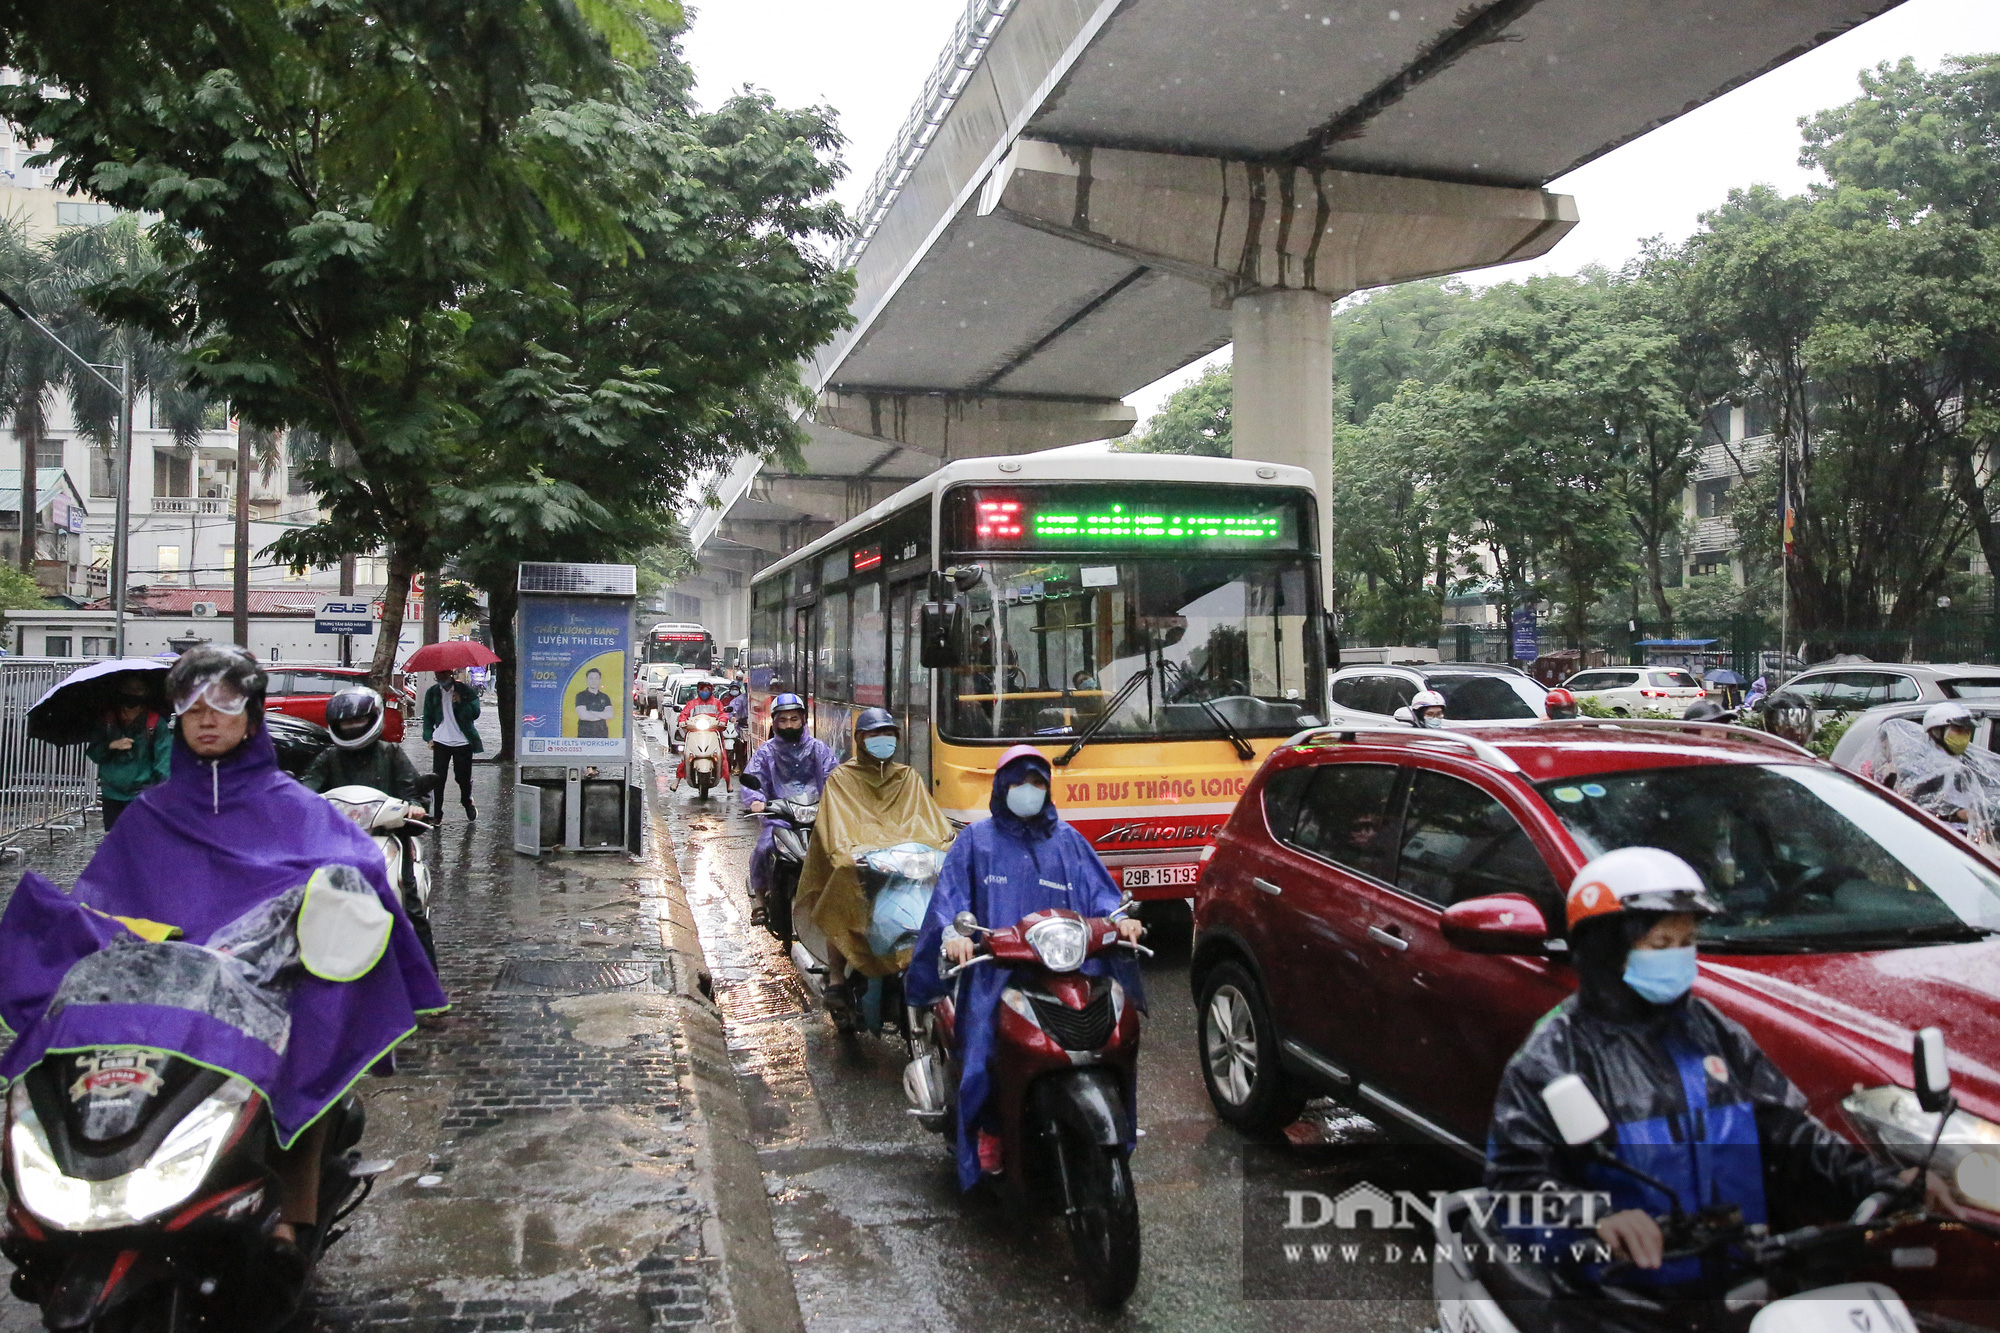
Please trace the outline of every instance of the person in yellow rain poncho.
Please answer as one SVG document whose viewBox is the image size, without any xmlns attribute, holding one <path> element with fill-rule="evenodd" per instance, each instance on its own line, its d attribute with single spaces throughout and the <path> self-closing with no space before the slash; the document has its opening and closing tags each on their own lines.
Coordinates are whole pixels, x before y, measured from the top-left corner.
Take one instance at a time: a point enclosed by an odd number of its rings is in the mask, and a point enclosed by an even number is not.
<svg viewBox="0 0 2000 1333">
<path fill-rule="evenodd" d="M 854 1006 L 846 978 L 850 966 L 865 977 L 890 975 L 897 970 L 896 960 L 877 956 L 867 943 L 872 907 L 858 872 L 858 860 L 868 852 L 914 841 L 943 850 L 952 841 L 954 830 L 933 799 L 923 778 L 908 766 L 894 761 L 900 735 L 894 716 L 882 708 L 868 708 L 856 719 L 854 756 L 834 770 L 826 782 L 809 854 L 801 873 L 794 905 L 794 920 L 808 921 L 825 937 L 827 976 L 823 993 L 828 1010 L 845 1027 L 853 1022 Z"/>
</svg>

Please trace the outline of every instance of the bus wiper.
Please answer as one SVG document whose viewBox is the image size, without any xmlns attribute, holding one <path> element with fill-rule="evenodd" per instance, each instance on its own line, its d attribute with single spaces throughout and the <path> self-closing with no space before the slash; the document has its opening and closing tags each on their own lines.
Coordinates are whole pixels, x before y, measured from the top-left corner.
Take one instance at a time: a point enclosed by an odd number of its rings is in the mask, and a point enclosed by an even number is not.
<svg viewBox="0 0 2000 1333">
<path fill-rule="evenodd" d="M 1204 699 L 1199 701 L 1200 705 L 1232 744 L 1239 759 L 1247 761 L 1255 758 L 1255 751 L 1249 742 L 1212 701 Z"/>
<path fill-rule="evenodd" d="M 1055 766 L 1066 767 L 1087 745 L 1137 689 L 1139 685 L 1150 679 L 1150 671 L 1142 671 L 1134 674 L 1115 694 L 1099 714 L 1076 738 L 1065 752 L 1055 760 Z"/>
</svg>

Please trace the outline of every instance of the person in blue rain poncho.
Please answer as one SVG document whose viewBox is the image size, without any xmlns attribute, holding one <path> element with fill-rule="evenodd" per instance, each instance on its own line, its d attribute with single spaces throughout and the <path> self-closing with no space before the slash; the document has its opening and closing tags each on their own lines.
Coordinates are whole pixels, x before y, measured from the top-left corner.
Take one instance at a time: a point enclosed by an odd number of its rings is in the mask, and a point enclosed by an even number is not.
<svg viewBox="0 0 2000 1333">
<path fill-rule="evenodd" d="M 912 1004 L 929 1005 L 960 984 L 957 1026 L 962 1072 L 958 1098 L 958 1172 L 961 1189 L 972 1189 L 984 1171 L 998 1171 L 1000 1142 L 984 1119 L 990 1083 L 986 1067 L 994 1046 L 997 1006 L 1010 978 L 1007 969 L 987 965 L 950 982 L 941 978 L 942 967 L 971 959 L 975 945 L 952 926 L 957 914 L 970 911 L 985 928 L 1007 929 L 1032 912 L 1063 907 L 1094 917 L 1107 916 L 1120 905 L 1121 893 L 1086 839 L 1059 816 L 1049 791 L 1052 770 L 1048 760 L 1030 746 L 1016 746 L 1002 755 L 989 802 L 991 817 L 966 829 L 951 845 L 912 956 L 905 992 Z M 1122 952 L 1087 959 L 1080 970 L 1087 975 L 1112 974 L 1143 1011 L 1144 999 L 1138 970 L 1129 954 Z M 1136 920 L 1120 919 L 1120 933 L 1135 941 L 1143 929 Z M 1137 1106 L 1128 1087 L 1126 1106 Z M 1127 1126 L 1128 1147 L 1135 1136 Z"/>
<path fill-rule="evenodd" d="M 770 739 L 757 748 L 743 774 L 758 780 L 756 788 L 739 783 L 741 803 L 747 812 L 761 813 L 770 799 L 819 799 L 827 778 L 841 762 L 828 744 L 805 733 L 805 705 L 798 695 L 787 693 L 774 698 L 771 711 L 772 727 Z M 753 923 L 762 924 L 764 895 L 770 880 L 773 849 L 772 825 L 762 822 L 751 860 L 749 878 L 753 899 Z"/>
</svg>

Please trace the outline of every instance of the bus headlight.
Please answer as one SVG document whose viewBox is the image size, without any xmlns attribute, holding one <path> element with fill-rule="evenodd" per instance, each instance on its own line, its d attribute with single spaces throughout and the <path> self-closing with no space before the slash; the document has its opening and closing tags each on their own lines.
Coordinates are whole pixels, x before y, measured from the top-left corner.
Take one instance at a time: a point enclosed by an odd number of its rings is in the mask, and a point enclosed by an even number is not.
<svg viewBox="0 0 2000 1333">
<path fill-rule="evenodd" d="M 1054 972 L 1076 971 L 1087 954 L 1088 932 L 1084 923 L 1076 918 L 1056 917 L 1035 924 L 1025 932 L 1025 941 L 1035 952 L 1045 967 Z"/>
<path fill-rule="evenodd" d="M 46 1134 L 23 1085 L 17 1084 L 12 1094 L 8 1145 L 21 1204 L 39 1218 L 56 1227 L 73 1231 L 105 1230 L 138 1224 L 184 1201 L 197 1191 L 252 1097 L 249 1083 L 232 1078 L 174 1127 L 144 1165 L 127 1174 L 102 1181 L 88 1181 L 65 1175 L 55 1159 Z"/>
<path fill-rule="evenodd" d="M 2000 1212 L 2000 1125 L 1959 1109 L 1953 1112 L 1939 1140 L 1932 1168 L 1951 1184 L 1954 1193 L 1963 1202 L 1980 1209 Z M 1922 1111 L 1914 1091 L 1891 1085 L 1854 1092 L 1841 1105 L 1855 1126 L 1888 1157 L 1906 1166 L 1921 1165 L 1938 1130 L 1938 1115 Z"/>
</svg>

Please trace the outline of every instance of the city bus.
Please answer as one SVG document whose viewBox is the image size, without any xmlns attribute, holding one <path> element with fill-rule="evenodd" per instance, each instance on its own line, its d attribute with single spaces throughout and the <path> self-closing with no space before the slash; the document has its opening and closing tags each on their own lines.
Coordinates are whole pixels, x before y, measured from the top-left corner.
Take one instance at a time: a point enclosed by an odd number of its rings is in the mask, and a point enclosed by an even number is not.
<svg viewBox="0 0 2000 1333">
<path fill-rule="evenodd" d="M 1249 462 L 1164 456 L 1056 454 L 953 462 L 761 572 L 752 584 L 749 659 L 754 737 L 764 739 L 772 696 L 791 691 L 807 699 L 812 730 L 847 758 L 853 714 L 869 706 L 889 708 L 902 724 L 905 760 L 927 779 L 943 810 L 961 825 L 985 817 L 998 756 L 1013 744 L 1035 744 L 1054 764 L 1053 798 L 1125 887 L 1141 898 L 1188 896 L 1201 854 L 1263 758 L 1289 735 L 1320 722 L 1327 682 L 1315 500 L 1306 470 Z"/>
<path fill-rule="evenodd" d="M 646 635 L 643 650 L 643 661 L 647 663 L 666 663 L 689 668 L 711 669 L 715 664 L 716 646 L 713 635 L 699 624 L 676 622 L 663 622 L 653 625 Z"/>
</svg>

